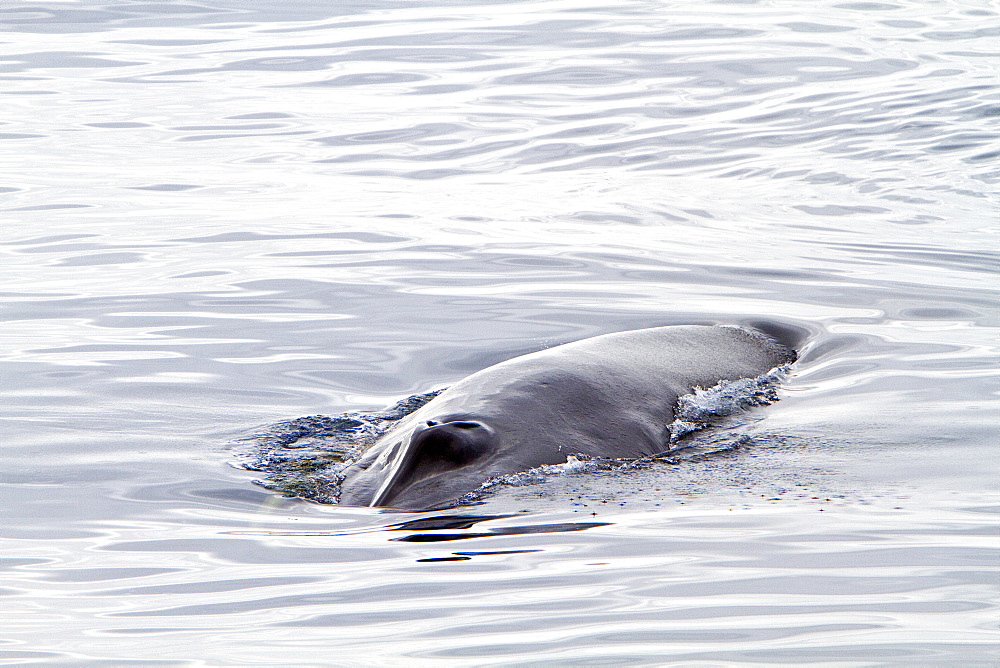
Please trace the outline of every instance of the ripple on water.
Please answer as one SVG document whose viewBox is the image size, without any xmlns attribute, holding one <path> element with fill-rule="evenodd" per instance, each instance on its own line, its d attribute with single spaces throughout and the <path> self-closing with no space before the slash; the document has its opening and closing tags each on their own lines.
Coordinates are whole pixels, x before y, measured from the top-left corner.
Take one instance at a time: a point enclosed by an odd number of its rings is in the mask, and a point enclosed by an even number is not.
<svg viewBox="0 0 1000 668">
<path fill-rule="evenodd" d="M 2 8 L 5 182 L 0 190 L 4 263 L 2 378 L 4 590 L 19 612 L 5 621 L 0 661 L 106 665 L 399 664 L 588 665 L 673 663 L 995 665 L 995 382 L 995 157 L 997 13 L 988 8 L 913 2 L 683 3 L 368 1 L 331 3 L 208 0 L 198 3 L 49 3 Z M 372 412 L 519 354 L 606 332 L 660 324 L 765 322 L 801 333 L 801 356 L 774 405 L 710 436 L 688 455 L 632 467 L 582 466 L 495 489 L 482 503 L 441 514 L 382 514 L 284 499 L 253 485 L 223 444 L 306 415 Z"/>
<path fill-rule="evenodd" d="M 83 601 L 102 613 L 88 622 L 93 636 L 115 635 L 133 656 L 156 653 L 163 660 L 187 657 L 175 640 L 212 628 L 220 661 L 279 661 L 288 640 L 309 644 L 335 638 L 345 656 L 370 655 L 370 642 L 380 636 L 377 654 L 427 661 L 488 656 L 492 661 L 611 662 L 631 656 L 636 660 L 669 661 L 725 656 L 725 660 L 782 661 L 793 655 L 853 660 L 864 647 L 884 648 L 887 656 L 992 659 L 997 649 L 988 636 L 997 607 L 982 596 L 992 587 L 996 552 L 986 506 L 941 510 L 930 504 L 913 512 L 845 505 L 807 516 L 799 508 L 705 508 L 676 512 L 599 512 L 597 522 L 581 522 L 567 511 L 499 516 L 453 514 L 400 520 L 367 511 L 332 514 L 303 507 L 275 514 L 242 515 L 253 527 L 231 533 L 171 520 L 133 525 L 117 522 L 114 534 L 101 538 L 67 537 L 56 550 L 83 543 L 97 548 L 89 559 L 68 570 L 36 558 L 10 562 L 11 584 L 41 600 Z M 424 536 L 439 532 L 447 540 L 400 542 L 394 538 L 408 530 Z M 920 644 L 908 637 L 915 623 L 927 629 Z M 962 639 L 944 629 L 963 627 Z M 120 567 L 90 565 L 125 560 Z"/>
</svg>

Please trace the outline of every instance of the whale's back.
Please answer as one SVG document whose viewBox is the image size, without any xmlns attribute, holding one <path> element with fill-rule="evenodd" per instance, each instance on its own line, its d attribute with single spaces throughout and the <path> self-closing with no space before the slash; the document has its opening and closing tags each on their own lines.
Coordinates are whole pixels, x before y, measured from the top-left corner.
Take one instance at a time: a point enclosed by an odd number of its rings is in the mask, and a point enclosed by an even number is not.
<svg viewBox="0 0 1000 668">
<path fill-rule="evenodd" d="M 489 478 L 565 461 L 569 453 L 608 458 L 636 458 L 664 451 L 670 438 L 666 426 L 671 423 L 678 397 L 698 387 L 709 388 L 722 381 L 757 377 L 777 366 L 794 361 L 795 353 L 765 334 L 739 327 L 701 326 L 669 326 L 607 334 L 553 347 L 506 361 L 466 377 L 401 422 L 372 446 L 372 450 L 345 474 L 341 503 L 369 505 L 390 498 L 392 506 L 425 507 L 474 490 Z M 476 461 L 448 468 L 441 462 L 420 462 L 419 457 L 432 456 L 440 449 L 426 448 L 427 437 L 415 438 L 427 425 L 460 421 L 474 422 L 490 429 L 490 444 Z M 436 475 L 408 481 L 409 472 L 434 470 Z"/>
</svg>

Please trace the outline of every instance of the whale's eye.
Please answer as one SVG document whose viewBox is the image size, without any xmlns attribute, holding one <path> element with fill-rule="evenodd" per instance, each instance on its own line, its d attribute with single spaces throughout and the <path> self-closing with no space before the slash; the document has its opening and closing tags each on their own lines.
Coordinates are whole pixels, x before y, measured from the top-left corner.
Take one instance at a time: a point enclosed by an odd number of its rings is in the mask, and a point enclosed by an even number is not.
<svg viewBox="0 0 1000 668">
<path fill-rule="evenodd" d="M 480 423 L 470 421 L 464 421 L 460 422 L 455 422 L 447 423 L 456 428 L 463 429 L 477 429 L 483 427 Z"/>
<path fill-rule="evenodd" d="M 427 420 L 426 422 L 426 426 L 431 427 L 436 426 L 434 425 L 440 424 L 436 421 L 432 420 Z"/>
</svg>

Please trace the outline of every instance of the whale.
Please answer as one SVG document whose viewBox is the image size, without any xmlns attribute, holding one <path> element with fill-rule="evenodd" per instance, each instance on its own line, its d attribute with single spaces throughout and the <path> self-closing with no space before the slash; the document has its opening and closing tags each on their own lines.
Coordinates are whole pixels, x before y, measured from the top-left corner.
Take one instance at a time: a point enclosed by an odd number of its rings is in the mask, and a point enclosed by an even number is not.
<svg viewBox="0 0 1000 668">
<path fill-rule="evenodd" d="M 340 505 L 422 510 L 446 507 L 490 479 L 542 466 L 565 463 L 572 454 L 597 458 L 634 459 L 660 454 L 670 447 L 670 425 L 680 396 L 727 381 L 756 377 L 795 360 L 795 351 L 760 330 L 730 325 L 679 325 L 615 332 L 552 347 L 495 364 L 458 381 L 379 437 L 359 459 L 344 470 L 339 499 Z"/>
</svg>

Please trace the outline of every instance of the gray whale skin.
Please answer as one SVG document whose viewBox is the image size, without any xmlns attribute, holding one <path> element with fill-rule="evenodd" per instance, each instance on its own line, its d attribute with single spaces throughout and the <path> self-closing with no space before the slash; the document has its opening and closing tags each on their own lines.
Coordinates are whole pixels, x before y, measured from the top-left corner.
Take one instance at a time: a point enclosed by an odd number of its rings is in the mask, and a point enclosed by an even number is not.
<svg viewBox="0 0 1000 668">
<path fill-rule="evenodd" d="M 733 326 L 666 326 L 603 335 L 546 349 L 502 362 L 466 377 L 408 416 L 378 439 L 362 458 L 346 470 L 340 498 L 341 505 L 380 506 L 414 510 L 440 507 L 475 489 L 492 477 L 568 461 L 566 455 L 581 454 L 606 458 L 638 458 L 664 452 L 670 439 L 666 426 L 672 422 L 678 397 L 698 387 L 709 388 L 721 381 L 755 377 L 794 360 L 796 353 L 759 331 Z"/>
</svg>

